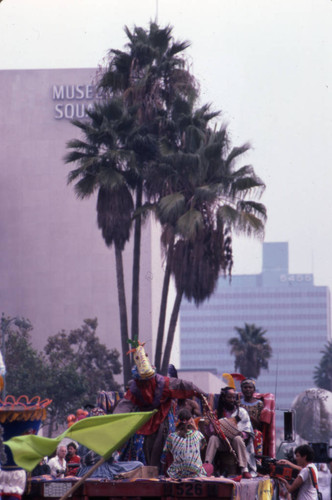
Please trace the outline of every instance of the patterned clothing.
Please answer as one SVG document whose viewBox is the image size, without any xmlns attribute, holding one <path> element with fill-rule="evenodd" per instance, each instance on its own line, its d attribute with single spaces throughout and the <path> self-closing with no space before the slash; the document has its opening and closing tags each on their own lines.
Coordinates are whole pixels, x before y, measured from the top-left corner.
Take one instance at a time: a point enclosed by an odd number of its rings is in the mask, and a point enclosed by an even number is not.
<svg viewBox="0 0 332 500">
<path fill-rule="evenodd" d="M 68 467 L 65 475 L 68 476 L 76 476 L 77 473 L 79 469 L 80 460 L 80 456 L 76 455 L 70 457 L 66 460 L 67 462 L 67 464 Z M 70 464 L 77 464 L 77 467 L 74 467 L 68 466 Z"/>
<path fill-rule="evenodd" d="M 254 420 L 260 421 L 260 417 L 262 409 L 263 409 L 264 405 L 262 401 L 258 399 L 251 403 L 250 402 L 246 402 L 242 397 L 241 400 L 240 406 L 247 410 L 248 413 L 250 417 L 256 419 Z"/>
<path fill-rule="evenodd" d="M 240 406 L 245 409 L 246 409 L 249 415 L 253 425 L 254 429 L 254 447 L 256 455 L 263 455 L 263 435 L 260 428 L 255 428 L 253 420 L 260 422 L 260 418 L 262 410 L 264 406 L 263 401 L 256 399 L 252 402 L 248 402 L 241 398 Z"/>
<path fill-rule="evenodd" d="M 148 465 L 160 467 L 160 460 L 165 441 L 168 434 L 172 429 L 170 424 L 172 416 L 174 412 L 174 400 L 190 398 L 196 393 L 201 393 L 202 391 L 192 383 L 179 379 L 166 377 L 158 374 L 147 380 L 132 380 L 128 382 L 129 387 L 123 398 L 119 402 L 114 410 L 113 414 L 126 413 L 133 411 L 150 411 L 154 409 L 158 409 L 157 413 L 136 432 L 144 437 L 144 442 L 143 446 L 146 463 Z"/>
<path fill-rule="evenodd" d="M 206 443 L 205 439 L 202 433 L 198 431 L 194 431 L 190 430 L 185 437 L 180 437 L 177 432 L 170 434 L 167 438 L 164 448 L 164 452 L 170 452 L 173 457 L 173 462 L 167 470 L 167 475 L 173 479 L 178 479 L 190 477 L 198 477 L 207 475 L 205 470 L 202 465 L 200 450 Z"/>
</svg>

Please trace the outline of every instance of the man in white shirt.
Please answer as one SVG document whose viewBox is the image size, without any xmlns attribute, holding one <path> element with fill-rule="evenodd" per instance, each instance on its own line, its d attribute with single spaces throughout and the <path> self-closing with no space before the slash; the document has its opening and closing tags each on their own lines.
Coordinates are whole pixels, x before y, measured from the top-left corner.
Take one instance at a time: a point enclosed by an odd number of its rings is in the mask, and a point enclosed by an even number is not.
<svg viewBox="0 0 332 500">
<path fill-rule="evenodd" d="M 67 464 L 65 458 L 67 452 L 67 448 L 63 445 L 59 445 L 57 448 L 56 455 L 55 457 L 50 459 L 48 463 L 49 467 L 50 467 L 51 475 L 56 478 L 61 478 L 65 477 L 65 475 Z"/>
<path fill-rule="evenodd" d="M 285 485 L 289 493 L 291 493 L 298 490 L 297 500 L 317 500 L 318 494 L 317 495 L 318 486 L 317 482 L 318 478 L 318 472 L 316 467 L 313 462 L 314 458 L 314 450 L 308 445 L 300 445 L 295 450 L 295 457 L 297 465 L 285 459 L 278 460 L 278 463 L 287 465 L 295 469 L 299 470 L 299 474 L 291 485 L 283 478 L 279 478 Z"/>
</svg>

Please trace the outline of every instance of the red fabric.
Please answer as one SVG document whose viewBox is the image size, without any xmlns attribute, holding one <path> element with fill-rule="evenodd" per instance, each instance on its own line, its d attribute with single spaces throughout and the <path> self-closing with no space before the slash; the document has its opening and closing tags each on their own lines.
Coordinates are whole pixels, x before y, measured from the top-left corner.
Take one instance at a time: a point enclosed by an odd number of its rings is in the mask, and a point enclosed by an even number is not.
<svg viewBox="0 0 332 500">
<path fill-rule="evenodd" d="M 161 396 L 159 410 L 155 415 L 138 430 L 136 434 L 148 435 L 152 434 L 156 431 L 167 416 L 171 406 L 172 401 L 169 397 L 169 381 L 168 377 L 165 377 L 165 384 Z M 154 377 L 147 380 L 137 380 L 135 381 L 139 389 L 144 400 L 144 407 L 147 406 L 152 405 L 154 399 L 156 387 L 156 378 Z M 140 400 L 128 389 L 124 397 L 129 400 L 140 409 L 144 410 L 141 400 Z"/>
<path fill-rule="evenodd" d="M 172 404 L 172 399 L 185 399 L 193 396 L 197 389 L 193 384 L 175 378 L 163 377 L 164 385 L 160 396 L 159 405 L 156 409 L 160 410 L 142 427 L 137 432 L 137 434 L 148 435 L 155 433 L 162 422 L 166 419 Z M 154 376 L 153 378 L 146 380 L 135 380 L 135 382 L 140 391 L 141 399 L 135 396 L 129 388 L 123 397 L 129 400 L 142 411 L 150 411 L 149 405 L 153 405 L 156 390 L 158 390 L 156 379 Z"/>
<path fill-rule="evenodd" d="M 77 473 L 79 469 L 79 467 L 71 467 L 67 469 L 66 476 L 76 476 Z M 74 456 L 66 460 L 67 462 L 67 464 L 71 464 L 75 463 L 80 464 L 80 457 L 77 455 Z"/>
<path fill-rule="evenodd" d="M 255 393 L 254 397 L 261 399 L 263 402 L 264 406 L 261 412 L 260 419 L 263 425 L 263 454 L 275 459 L 276 453 L 275 430 L 275 399 L 274 394 L 270 393 Z"/>
</svg>

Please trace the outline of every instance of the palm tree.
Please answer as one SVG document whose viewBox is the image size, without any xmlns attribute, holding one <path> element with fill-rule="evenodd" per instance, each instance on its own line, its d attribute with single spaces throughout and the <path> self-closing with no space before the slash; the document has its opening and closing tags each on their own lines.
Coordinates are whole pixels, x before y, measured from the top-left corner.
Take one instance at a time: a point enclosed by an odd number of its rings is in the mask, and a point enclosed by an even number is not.
<svg viewBox="0 0 332 500">
<path fill-rule="evenodd" d="M 229 344 L 231 347 L 231 352 L 235 357 L 235 371 L 239 370 L 242 375 L 256 379 L 258 378 L 262 369 L 268 369 L 268 361 L 272 355 L 272 349 L 269 343 L 268 339 L 264 338 L 267 331 L 253 324 L 247 324 L 246 322 L 244 328 L 234 327 L 239 337 L 234 337 L 229 340 Z"/>
<path fill-rule="evenodd" d="M 88 112 L 88 119 L 83 121 L 76 120 L 72 123 L 82 131 L 83 139 L 70 140 L 66 145 L 71 151 L 65 157 L 65 163 L 75 163 L 79 165 L 68 174 L 68 183 L 76 182 L 75 191 L 78 198 L 83 199 L 91 196 L 94 192 L 98 190 L 97 209 L 97 222 L 106 245 L 110 247 L 114 244 L 115 250 L 118 299 L 120 315 L 121 338 L 123 357 L 123 368 L 125 381 L 130 379 L 130 361 L 126 355 L 128 347 L 128 328 L 122 254 L 125 244 L 129 240 L 134 206 L 132 196 L 133 174 L 130 168 L 132 157 L 132 151 L 127 148 L 127 139 L 133 129 L 134 117 L 128 114 L 121 100 L 115 98 L 106 103 L 95 104 L 92 110 Z"/>
<path fill-rule="evenodd" d="M 325 389 L 332 391 L 332 343 L 330 340 L 321 352 L 323 355 L 320 361 L 318 366 L 315 367 L 314 372 L 314 381 L 317 387 Z"/>
<path fill-rule="evenodd" d="M 179 94 L 191 99 L 197 95 L 195 81 L 186 67 L 185 61 L 182 57 L 183 51 L 189 46 L 189 42 L 177 42 L 173 40 L 171 27 L 160 28 L 156 23 L 152 22 L 148 30 L 135 26 L 132 32 L 125 26 L 125 31 L 129 41 L 127 51 L 110 50 L 107 68 L 102 72 L 98 86 L 108 95 L 122 95 L 127 106 L 136 108 L 136 129 L 132 146 L 136 155 L 135 218 L 133 263 L 131 333 L 132 339 L 139 335 L 139 283 L 140 261 L 141 227 L 144 169 L 148 166 L 150 161 L 157 158 L 157 144 L 164 128 L 167 126 L 172 105 Z"/>
<path fill-rule="evenodd" d="M 165 168 L 158 168 L 158 181 L 167 187 L 160 186 L 156 191 L 168 193 L 161 197 L 157 205 L 157 214 L 163 229 L 163 242 L 166 255 L 166 269 L 163 292 L 163 300 L 168 301 L 164 289 L 169 286 L 170 272 L 174 274 L 177 292 L 170 322 L 164 356 L 161 366 L 162 374 L 167 371 L 178 314 L 183 295 L 199 304 L 213 293 L 220 273 L 230 273 L 232 266 L 231 235 L 233 231 L 243 234 L 263 236 L 266 211 L 263 204 L 245 200 L 248 194 L 258 190 L 258 195 L 264 190 L 264 183 L 256 176 L 252 167 L 248 166 L 236 170 L 236 160 L 249 149 L 248 145 L 230 150 L 226 129 L 222 128 L 219 132 L 211 131 L 207 126 L 209 121 L 219 115 L 210 111 L 207 105 L 193 112 L 187 103 L 182 103 L 182 108 L 187 107 L 186 113 L 182 113 L 179 123 L 179 136 L 175 142 L 177 149 L 164 157 Z M 162 351 L 163 329 L 159 328 L 158 332 L 155 364 L 158 368 Z M 162 301 L 161 305 L 166 311 L 166 304 Z M 159 327 L 163 318 L 160 316 Z M 161 175 L 165 170 L 165 178 Z"/>
<path fill-rule="evenodd" d="M 183 213 L 185 197 L 181 191 L 185 182 L 190 180 L 191 171 L 197 169 L 199 162 L 198 150 L 204 139 L 204 132 L 209 121 L 220 113 L 210 112 L 208 105 L 193 112 L 193 101 L 184 99 L 178 96 L 173 105 L 172 114 L 164 131 L 164 135 L 161 142 L 161 150 L 165 153 L 160 157 L 157 166 L 152 165 L 146 173 L 146 190 L 148 198 L 155 200 L 155 211 L 158 220 L 162 226 L 162 234 L 161 241 L 166 263 L 160 307 L 155 356 L 155 364 L 157 371 L 161 371 L 162 356 L 166 315 L 167 302 L 173 263 L 174 248 L 177 230 L 176 226 L 179 216 Z M 174 310 L 169 324 L 176 326 L 178 311 Z M 176 302 L 179 308 L 182 300 L 179 295 Z"/>
</svg>

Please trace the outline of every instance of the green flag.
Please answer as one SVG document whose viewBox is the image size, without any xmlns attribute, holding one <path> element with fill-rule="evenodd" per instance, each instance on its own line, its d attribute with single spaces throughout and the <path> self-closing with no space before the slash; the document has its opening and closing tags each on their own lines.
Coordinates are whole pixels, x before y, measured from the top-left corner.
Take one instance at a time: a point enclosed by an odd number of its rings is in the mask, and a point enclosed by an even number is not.
<svg viewBox="0 0 332 500">
<path fill-rule="evenodd" d="M 74 440 L 99 454 L 107 460 L 115 450 L 119 449 L 145 422 L 149 420 L 156 411 L 152 412 L 138 412 L 91 417 L 83 419 L 77 422 L 56 438 L 47 438 L 40 436 L 30 435 L 26 435 L 14 437 L 4 443 L 11 449 L 15 463 L 20 467 L 31 472 L 44 456 L 50 456 L 64 437 Z"/>
</svg>

